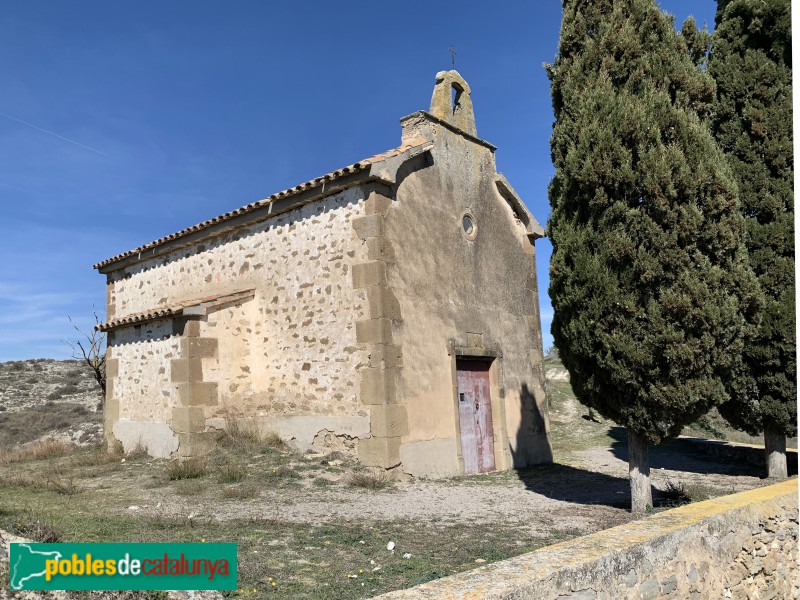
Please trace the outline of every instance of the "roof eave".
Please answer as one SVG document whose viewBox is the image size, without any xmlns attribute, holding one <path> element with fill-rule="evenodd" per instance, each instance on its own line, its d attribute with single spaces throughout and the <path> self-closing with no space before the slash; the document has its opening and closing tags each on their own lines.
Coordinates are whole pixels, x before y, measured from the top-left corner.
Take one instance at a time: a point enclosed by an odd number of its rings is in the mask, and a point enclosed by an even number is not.
<svg viewBox="0 0 800 600">
<path fill-rule="evenodd" d="M 313 202 L 355 186 L 375 181 L 389 185 L 395 185 L 398 168 L 408 160 L 431 149 L 431 143 L 421 143 L 404 149 L 398 148 L 388 151 L 386 157 L 373 162 L 369 159 L 279 193 L 172 234 L 93 265 L 100 273 L 107 274 L 139 262 L 157 257 L 212 237 L 223 235 L 242 226 L 266 220 L 303 205 Z"/>
<path fill-rule="evenodd" d="M 495 182 L 498 190 L 502 197 L 506 199 L 525 227 L 526 233 L 531 241 L 547 236 L 543 228 L 532 214 L 524 203 L 519 195 L 507 179 L 502 173 L 498 173 L 495 178 Z"/>
</svg>

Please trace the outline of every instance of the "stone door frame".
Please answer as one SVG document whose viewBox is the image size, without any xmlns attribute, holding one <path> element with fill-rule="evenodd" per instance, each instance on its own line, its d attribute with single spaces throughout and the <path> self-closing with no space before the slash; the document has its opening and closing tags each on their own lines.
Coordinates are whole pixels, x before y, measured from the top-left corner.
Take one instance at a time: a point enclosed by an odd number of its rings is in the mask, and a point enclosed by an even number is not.
<svg viewBox="0 0 800 600">
<path fill-rule="evenodd" d="M 505 397 L 503 378 L 503 352 L 499 346 L 483 346 L 481 334 L 467 334 L 470 344 L 460 345 L 454 340 L 448 340 L 447 349 L 451 364 L 452 402 L 458 470 L 460 474 L 467 474 L 464 467 L 458 401 L 457 360 L 483 360 L 489 363 L 489 389 L 492 414 L 493 442 L 495 470 L 504 470 L 510 468 L 513 463 L 509 446 L 506 422 Z"/>
</svg>

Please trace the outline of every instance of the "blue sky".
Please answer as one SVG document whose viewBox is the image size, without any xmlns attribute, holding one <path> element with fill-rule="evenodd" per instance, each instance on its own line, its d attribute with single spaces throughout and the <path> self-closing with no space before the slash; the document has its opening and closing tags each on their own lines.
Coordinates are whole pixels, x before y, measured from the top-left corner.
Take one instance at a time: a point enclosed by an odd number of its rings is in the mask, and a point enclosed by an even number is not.
<svg viewBox="0 0 800 600">
<path fill-rule="evenodd" d="M 489 3 L 473 1 L 380 3 L 155 1 L 62 3 L 32 0 L 7 4 L 0 15 L 0 71 L 4 75 L 0 106 L 0 361 L 40 357 L 66 358 L 71 352 L 63 340 L 74 337 L 67 316 L 89 329 L 93 304 L 103 313 L 105 279 L 90 268 L 95 262 L 399 144 L 399 117 L 428 107 L 436 71 L 450 68 L 449 45 L 456 48 L 456 67 L 471 85 L 479 136 L 498 146 L 497 163 L 543 226 L 549 214 L 547 186 L 552 175 L 549 148 L 552 119 L 549 86 L 542 64 L 554 59 L 562 12 L 558 0 Z M 546 349 L 552 342 L 549 331 L 552 312 L 547 294 L 550 245 L 539 239 L 537 264 Z M 713 28 L 715 1 L 662 0 L 661 6 L 681 21 L 690 13 Z"/>
</svg>

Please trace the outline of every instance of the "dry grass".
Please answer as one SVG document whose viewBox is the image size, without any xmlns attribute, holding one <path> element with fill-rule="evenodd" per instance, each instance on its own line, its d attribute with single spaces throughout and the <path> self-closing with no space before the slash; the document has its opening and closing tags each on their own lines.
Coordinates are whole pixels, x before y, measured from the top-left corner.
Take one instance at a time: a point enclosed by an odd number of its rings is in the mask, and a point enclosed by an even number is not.
<svg viewBox="0 0 800 600">
<path fill-rule="evenodd" d="M 392 480 L 385 470 L 378 468 L 373 469 L 354 471 L 348 474 L 345 479 L 348 484 L 352 486 L 364 489 L 377 490 L 384 489 L 392 484 Z"/>
<path fill-rule="evenodd" d="M 288 451 L 289 448 L 276 432 L 269 432 L 262 437 L 262 446 L 278 450 L 284 451 Z"/>
<path fill-rule="evenodd" d="M 14 534 L 31 540 L 36 542 L 47 543 L 57 543 L 62 541 L 63 533 L 60 526 L 44 516 L 29 509 L 25 511 L 16 519 L 10 523 L 9 528 Z"/>
<path fill-rule="evenodd" d="M 148 451 L 146 446 L 140 438 L 135 447 L 125 454 L 125 458 L 133 460 L 144 458 L 148 456 Z"/>
<path fill-rule="evenodd" d="M 207 482 L 197 479 L 187 479 L 179 481 L 175 491 L 176 495 L 184 497 L 201 495 L 205 491 L 208 489 Z"/>
<path fill-rule="evenodd" d="M 200 478 L 208 474 L 208 468 L 207 461 L 203 458 L 190 458 L 185 460 L 172 461 L 167 467 L 166 474 L 168 480 L 175 481 Z"/>
<path fill-rule="evenodd" d="M 710 498 L 714 495 L 708 488 L 698 485 L 686 484 L 680 481 L 666 480 L 664 490 L 660 492 L 661 497 L 663 498 L 667 506 L 677 506 L 693 502 L 703 501 Z"/>
<path fill-rule="evenodd" d="M 226 486 L 222 491 L 222 498 L 241 500 L 257 497 L 259 493 L 258 488 L 252 484 L 243 484 L 241 485 L 234 485 Z"/>
<path fill-rule="evenodd" d="M 247 475 L 247 470 L 245 466 L 237 463 L 230 463 L 219 466 L 216 471 L 217 480 L 221 483 L 238 483 L 243 481 Z"/>
<path fill-rule="evenodd" d="M 71 461 L 74 466 L 81 467 L 102 466 L 116 463 L 119 464 L 124 455 L 115 451 L 111 452 L 107 451 L 103 446 L 98 446 L 87 452 L 77 453 Z"/>
<path fill-rule="evenodd" d="M 80 488 L 75 484 L 73 477 L 66 477 L 59 473 L 54 473 L 43 478 L 26 475 L 13 475 L 5 479 L 5 485 L 17 487 L 35 491 L 53 491 L 61 495 L 73 495 L 79 492 Z"/>
<path fill-rule="evenodd" d="M 53 430 L 61 431 L 80 426 L 89 422 L 98 422 L 101 417 L 99 413 L 93 413 L 84 406 L 73 402 L 47 402 L 40 405 L 11 412 L 3 412 L 0 416 L 0 445 L 11 446 L 29 443 L 35 440 L 45 432 Z"/>
<path fill-rule="evenodd" d="M 297 471 L 286 465 L 281 465 L 274 469 L 266 470 L 263 474 L 264 479 L 273 483 L 278 483 L 282 481 L 299 479 L 301 476 Z"/>
<path fill-rule="evenodd" d="M 220 446 L 237 453 L 251 453 L 261 450 L 266 447 L 284 451 L 289 449 L 275 432 L 262 433 L 256 422 L 250 419 L 237 418 L 231 415 L 225 415 L 225 429 L 220 433 L 217 440 Z"/>
<path fill-rule="evenodd" d="M 22 446 L 18 448 L 10 449 L 0 449 L 0 465 L 4 465 L 12 463 L 51 459 L 69 455 L 74 453 L 79 449 L 76 445 L 57 440 L 47 439 Z"/>
</svg>

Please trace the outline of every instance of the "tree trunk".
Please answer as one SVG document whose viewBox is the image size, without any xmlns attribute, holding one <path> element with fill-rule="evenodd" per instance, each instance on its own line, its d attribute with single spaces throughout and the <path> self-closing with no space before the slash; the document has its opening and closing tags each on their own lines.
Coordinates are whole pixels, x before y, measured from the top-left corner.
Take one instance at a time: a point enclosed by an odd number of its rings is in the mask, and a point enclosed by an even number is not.
<svg viewBox="0 0 800 600">
<path fill-rule="evenodd" d="M 653 506 L 651 485 L 650 480 L 649 447 L 647 439 L 628 428 L 627 432 L 629 456 L 629 472 L 631 492 L 631 513 L 643 513 Z"/>
<path fill-rule="evenodd" d="M 764 434 L 767 469 L 767 474 L 768 478 L 781 479 L 786 479 L 788 475 L 786 453 L 786 436 L 776 431 L 765 429 Z"/>
</svg>

